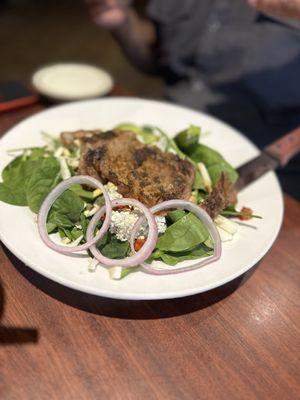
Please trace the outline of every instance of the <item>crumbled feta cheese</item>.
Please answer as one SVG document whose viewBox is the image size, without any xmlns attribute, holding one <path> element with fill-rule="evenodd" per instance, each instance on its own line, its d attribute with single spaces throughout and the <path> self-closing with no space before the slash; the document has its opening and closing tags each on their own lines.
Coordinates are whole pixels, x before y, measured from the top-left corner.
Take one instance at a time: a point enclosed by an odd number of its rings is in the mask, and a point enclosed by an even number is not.
<svg viewBox="0 0 300 400">
<path fill-rule="evenodd" d="M 126 210 L 122 211 L 113 211 L 111 221 L 110 232 L 116 235 L 117 239 L 122 240 L 120 241 L 125 241 L 129 240 L 131 232 L 133 228 L 139 217 L 139 216 L 136 212 L 129 210 Z"/>
<path fill-rule="evenodd" d="M 62 157 L 57 157 L 58 162 L 59 160 L 61 176 L 63 180 L 65 180 L 71 177 L 71 174 L 65 159 Z"/>
<path fill-rule="evenodd" d="M 109 273 L 110 279 L 116 280 L 120 280 L 122 277 L 122 267 L 117 266 L 109 268 Z"/>
<path fill-rule="evenodd" d="M 112 214 L 111 224 L 110 228 L 110 232 L 116 235 L 117 239 L 121 241 L 128 241 L 134 226 L 141 214 L 135 210 L 125 210 L 123 211 L 113 211 Z M 165 217 L 159 216 L 155 216 L 158 228 L 158 233 L 164 233 L 166 229 L 166 222 Z M 140 228 L 137 236 L 143 235 L 147 235 L 148 230 L 147 223 Z"/>
<path fill-rule="evenodd" d="M 99 209 L 100 208 L 99 205 L 95 204 L 90 210 L 85 210 L 83 213 L 85 217 L 90 217 L 94 215 Z"/>
<path fill-rule="evenodd" d="M 162 215 L 155 215 L 155 219 L 157 226 L 158 233 L 164 233 L 167 228 L 166 219 L 167 218 L 160 216 Z M 144 226 L 143 224 L 139 232 L 139 235 L 147 235 L 148 233 L 148 227 L 146 223 Z"/>
<path fill-rule="evenodd" d="M 95 272 L 96 270 L 96 268 L 99 263 L 99 261 L 97 259 L 93 258 L 89 258 L 88 267 L 88 271 L 91 272 Z"/>
</svg>

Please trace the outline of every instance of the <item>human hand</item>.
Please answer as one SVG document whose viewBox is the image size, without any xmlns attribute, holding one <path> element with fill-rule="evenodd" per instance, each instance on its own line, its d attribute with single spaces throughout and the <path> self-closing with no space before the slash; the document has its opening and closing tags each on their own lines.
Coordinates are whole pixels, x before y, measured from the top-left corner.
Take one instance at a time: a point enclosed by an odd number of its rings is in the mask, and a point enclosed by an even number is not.
<svg viewBox="0 0 300 400">
<path fill-rule="evenodd" d="M 98 25 L 109 30 L 113 30 L 119 27 L 126 20 L 128 11 L 129 9 L 130 1 L 126 0 L 85 0 L 89 8 L 89 10 L 92 20 Z"/>
<path fill-rule="evenodd" d="M 300 19 L 300 0 L 248 0 L 248 3 L 258 11 L 265 13 L 272 14 L 275 16 L 296 19 Z"/>
</svg>

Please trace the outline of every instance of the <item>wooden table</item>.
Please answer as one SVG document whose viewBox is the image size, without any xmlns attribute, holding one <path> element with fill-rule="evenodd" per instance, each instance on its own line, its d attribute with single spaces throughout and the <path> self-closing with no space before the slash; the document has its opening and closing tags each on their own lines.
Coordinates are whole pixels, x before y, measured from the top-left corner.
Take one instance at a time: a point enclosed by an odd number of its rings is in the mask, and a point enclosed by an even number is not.
<svg viewBox="0 0 300 400">
<path fill-rule="evenodd" d="M 299 290 L 300 276 L 300 204 L 290 197 L 285 195 L 285 216 L 283 226 L 275 245 L 258 265 L 245 275 L 222 287 L 206 293 L 182 299 L 138 302 L 109 300 L 77 292 L 50 281 L 29 269 L 3 246 L 0 255 L 2 289 L 1 296 L 3 304 L 0 335 L 0 398 L 4 400 L 19 399 L 24 400 L 111 399 L 115 400 L 190 399 L 281 399 L 300 399 L 300 340 Z M 40 110 L 40 105 L 0 116 L 0 134 L 25 117 Z"/>
</svg>

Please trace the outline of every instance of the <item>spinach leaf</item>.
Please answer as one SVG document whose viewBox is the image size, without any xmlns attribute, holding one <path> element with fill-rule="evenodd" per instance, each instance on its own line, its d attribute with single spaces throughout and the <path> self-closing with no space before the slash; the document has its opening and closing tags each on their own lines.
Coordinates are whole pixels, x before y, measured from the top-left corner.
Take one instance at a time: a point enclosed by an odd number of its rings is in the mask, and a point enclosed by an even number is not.
<svg viewBox="0 0 300 400">
<path fill-rule="evenodd" d="M 113 235 L 109 232 L 107 232 L 104 236 L 97 244 L 97 246 L 103 255 L 109 258 L 116 259 L 121 259 L 126 257 L 129 253 L 130 247 L 128 242 L 123 242 L 119 240 Z"/>
<path fill-rule="evenodd" d="M 83 235 L 83 231 L 75 227 L 71 229 L 60 227 L 59 226 L 58 231 L 59 233 L 61 238 L 67 237 L 69 240 L 73 241 Z"/>
<path fill-rule="evenodd" d="M 49 213 L 48 219 L 47 223 L 60 228 L 74 228 L 74 225 L 81 222 L 81 214 L 84 208 L 84 203 L 82 199 L 70 190 L 66 190 L 54 203 Z M 77 239 L 75 236 L 73 240 Z"/>
<path fill-rule="evenodd" d="M 179 210 L 170 211 L 167 215 L 166 220 L 167 218 L 167 222 L 170 222 L 170 224 L 174 223 L 183 217 L 186 213 L 184 210 L 178 209 Z"/>
<path fill-rule="evenodd" d="M 24 156 L 19 156 L 14 159 L 3 169 L 2 174 L 2 178 L 4 182 L 14 178 L 15 174 L 16 176 L 16 171 L 18 171 L 19 167 L 23 162 L 24 164 L 23 157 Z"/>
<path fill-rule="evenodd" d="M 54 232 L 57 227 L 56 223 L 52 222 L 48 222 L 46 223 L 47 233 L 49 234 Z"/>
<path fill-rule="evenodd" d="M 151 127 L 145 126 L 141 127 L 137 125 L 130 123 L 123 123 L 117 126 L 116 127 L 116 128 L 122 131 L 129 131 L 133 132 L 141 139 L 143 143 L 148 144 L 152 144 L 158 141 L 159 137 L 153 133 L 153 129 Z"/>
<path fill-rule="evenodd" d="M 170 138 L 166 133 L 159 128 L 157 126 L 156 130 L 157 129 L 161 136 L 166 142 L 166 151 L 168 151 L 172 152 L 176 154 L 181 158 L 183 159 L 187 159 L 188 157 L 185 153 L 181 151 L 174 140 L 175 139 Z"/>
<path fill-rule="evenodd" d="M 21 206 L 25 206 L 27 205 L 26 196 L 25 194 L 22 186 L 17 187 L 19 188 L 14 188 L 4 183 L 0 183 L 0 200 L 6 203 L 13 205 Z"/>
<path fill-rule="evenodd" d="M 221 154 L 214 150 L 202 144 L 197 144 L 194 149 L 190 156 L 193 161 L 197 163 L 199 162 L 203 162 L 207 168 L 214 186 L 220 178 L 222 171 L 228 176 L 229 180 L 233 183 L 237 180 L 238 174 L 236 170 L 223 158 Z"/>
<path fill-rule="evenodd" d="M 75 193 L 80 197 L 90 200 L 93 200 L 95 197 L 93 193 L 93 191 L 91 191 L 83 189 L 81 185 L 73 185 L 70 189 L 71 191 Z"/>
<path fill-rule="evenodd" d="M 29 178 L 33 172 L 39 165 L 39 161 L 35 160 L 27 159 L 22 156 L 16 158 L 5 167 L 2 173 L 3 183 L 0 183 L 0 200 L 13 205 L 23 206 L 27 206 L 26 185 Z"/>
<path fill-rule="evenodd" d="M 80 223 L 82 227 L 84 237 L 86 237 L 86 233 L 89 222 L 89 219 L 82 213 L 81 212 L 80 219 Z"/>
<path fill-rule="evenodd" d="M 33 212 L 37 213 L 43 201 L 49 192 L 59 183 L 60 179 L 60 167 L 59 163 L 55 157 L 51 156 L 47 158 L 44 158 L 40 161 L 36 161 L 39 163 L 38 167 L 33 170 L 31 175 L 28 180 L 26 186 L 26 193 L 27 203 L 29 207 Z"/>
<path fill-rule="evenodd" d="M 35 148 L 32 148 L 29 157 L 28 155 L 28 159 L 32 161 L 37 160 L 39 160 L 46 155 L 51 155 L 49 151 L 44 147 L 39 148 L 39 147 Z"/>
<path fill-rule="evenodd" d="M 163 235 L 159 237 L 157 244 L 157 248 L 163 251 L 174 252 L 185 251 L 190 249 L 203 242 L 208 238 L 209 234 L 205 226 L 193 213 L 188 213 L 168 227 Z"/>
<path fill-rule="evenodd" d="M 184 159 L 190 162 L 195 168 L 195 179 L 193 185 L 193 189 L 197 189 L 201 190 L 206 191 L 202 176 L 198 170 L 197 164 L 194 161 L 194 160 L 182 151 L 180 150 L 175 141 L 159 128 L 156 129 L 160 132 L 160 133 L 162 137 L 166 142 L 166 151 L 172 152 L 176 154 L 182 159 Z"/>
<path fill-rule="evenodd" d="M 163 261 L 165 263 L 169 265 L 173 266 L 180 262 L 187 260 L 192 260 L 210 256 L 211 254 L 212 256 L 212 249 L 209 248 L 203 244 L 201 244 L 188 251 L 184 252 L 179 252 L 175 253 L 169 252 L 164 252 L 159 250 L 155 250 L 152 254 L 150 258 L 150 261 L 157 260 Z"/>
<path fill-rule="evenodd" d="M 198 144 L 200 135 L 200 127 L 193 125 L 189 125 L 191 126 L 187 129 L 178 133 L 174 138 L 175 142 L 179 148 L 181 150 L 186 154 L 190 154 L 194 147 L 194 146 Z"/>
</svg>

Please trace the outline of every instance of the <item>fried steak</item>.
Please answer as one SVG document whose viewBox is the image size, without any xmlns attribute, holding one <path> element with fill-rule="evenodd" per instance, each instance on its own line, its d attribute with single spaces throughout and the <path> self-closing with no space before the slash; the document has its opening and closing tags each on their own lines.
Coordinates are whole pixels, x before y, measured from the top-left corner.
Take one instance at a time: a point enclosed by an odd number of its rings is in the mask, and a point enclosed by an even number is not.
<svg viewBox="0 0 300 400">
<path fill-rule="evenodd" d="M 181 159 L 177 155 L 161 151 L 157 146 L 145 145 L 138 140 L 135 133 L 129 131 L 123 132 L 116 130 L 101 133 L 100 131 L 85 131 L 81 130 L 74 132 L 63 132 L 60 137 L 65 146 L 70 147 L 80 145 L 81 153 L 78 174 L 89 175 L 99 179 L 104 183 L 111 182 L 117 186 L 119 192 L 125 197 L 135 198 L 149 207 L 166 200 L 175 199 L 190 200 L 195 174 L 194 166 L 188 161 Z"/>
</svg>

